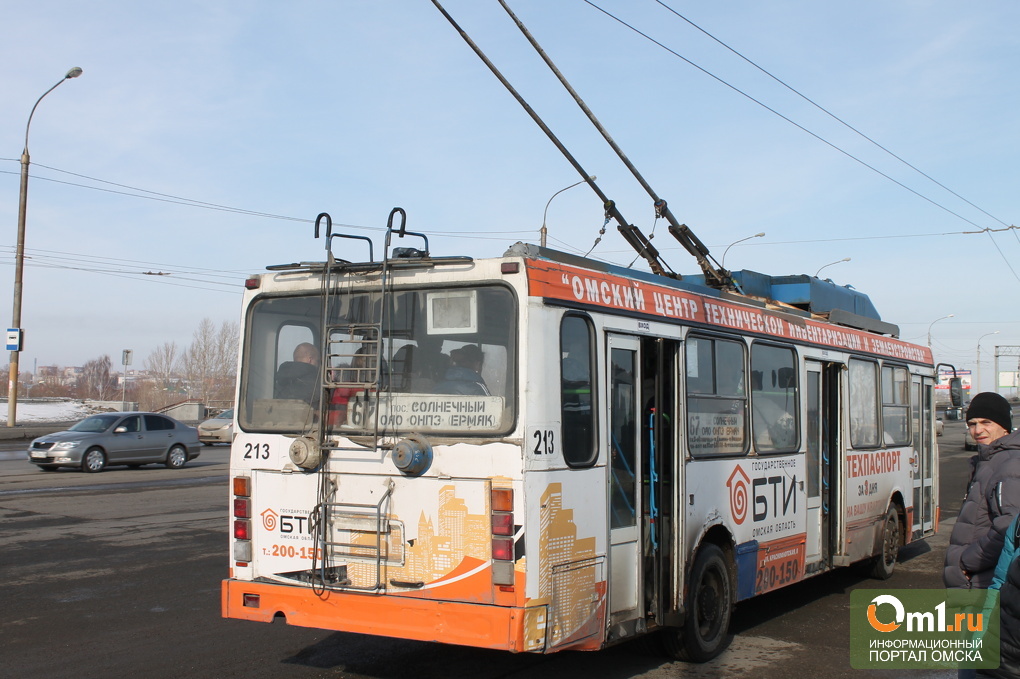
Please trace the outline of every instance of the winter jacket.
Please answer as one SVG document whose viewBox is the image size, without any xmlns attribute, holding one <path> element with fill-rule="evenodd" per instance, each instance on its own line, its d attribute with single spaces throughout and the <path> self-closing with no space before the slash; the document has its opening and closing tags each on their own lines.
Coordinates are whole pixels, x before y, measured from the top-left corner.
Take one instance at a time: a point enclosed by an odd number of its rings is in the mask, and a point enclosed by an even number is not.
<svg viewBox="0 0 1020 679">
<path fill-rule="evenodd" d="M 1012 521 L 1006 532 L 1003 549 L 995 569 L 993 580 L 990 589 L 1000 589 L 1000 667 L 992 669 L 982 669 L 976 674 L 980 677 L 993 677 L 997 679 L 1020 679 L 1020 562 L 1014 558 L 1020 553 L 1017 548 L 1020 541 L 1020 515 Z"/>
<path fill-rule="evenodd" d="M 1004 536 L 1013 518 L 1020 510 L 1020 430 L 1006 435 L 989 445 L 979 445 L 979 452 L 971 460 L 971 476 L 964 502 L 950 537 L 945 560 L 944 581 L 947 588 L 987 588 L 992 583 L 993 573 L 1003 547 Z"/>
</svg>

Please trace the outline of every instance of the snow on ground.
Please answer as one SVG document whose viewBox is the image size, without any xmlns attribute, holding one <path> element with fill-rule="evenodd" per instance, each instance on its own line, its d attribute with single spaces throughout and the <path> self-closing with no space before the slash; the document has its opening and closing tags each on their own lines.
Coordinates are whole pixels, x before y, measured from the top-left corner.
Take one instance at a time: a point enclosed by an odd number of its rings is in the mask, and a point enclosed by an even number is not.
<svg viewBox="0 0 1020 679">
<path fill-rule="evenodd" d="M 17 424 L 27 424 L 56 422 L 71 422 L 83 419 L 95 411 L 80 401 L 23 401 L 19 400 L 17 404 Z M 5 399 L 0 405 L 0 420 L 7 423 L 8 404 Z"/>
</svg>

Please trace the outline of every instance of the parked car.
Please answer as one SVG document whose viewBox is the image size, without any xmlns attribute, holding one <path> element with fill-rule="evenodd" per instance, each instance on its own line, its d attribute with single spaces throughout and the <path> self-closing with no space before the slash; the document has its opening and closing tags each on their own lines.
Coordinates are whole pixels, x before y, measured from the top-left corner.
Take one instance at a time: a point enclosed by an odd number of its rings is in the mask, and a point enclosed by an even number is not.
<svg viewBox="0 0 1020 679">
<path fill-rule="evenodd" d="M 233 431 L 233 409 L 228 409 L 213 418 L 206 420 L 197 426 L 199 441 L 205 444 L 210 445 L 217 443 L 231 443 Z"/>
<path fill-rule="evenodd" d="M 72 426 L 69 430 L 46 435 L 32 441 L 28 451 L 29 460 L 44 470 L 51 471 L 61 467 L 79 467 L 86 472 L 99 472 L 109 465 L 126 465 L 136 467 L 152 463 L 162 463 L 173 469 L 184 467 L 188 461 L 197 457 L 201 449 L 197 430 L 165 415 L 146 412 L 119 412 L 93 415 Z"/>
</svg>

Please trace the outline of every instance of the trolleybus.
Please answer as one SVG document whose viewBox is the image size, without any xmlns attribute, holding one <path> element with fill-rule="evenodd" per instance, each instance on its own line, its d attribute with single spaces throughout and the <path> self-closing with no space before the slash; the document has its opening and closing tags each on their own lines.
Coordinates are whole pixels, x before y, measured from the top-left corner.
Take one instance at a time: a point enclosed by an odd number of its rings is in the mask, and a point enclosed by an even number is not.
<svg viewBox="0 0 1020 679">
<path fill-rule="evenodd" d="M 336 238 L 364 238 L 326 231 L 326 261 L 274 267 L 245 281 L 235 429 L 230 466 L 232 504 L 229 577 L 221 584 L 224 617 L 392 637 L 524 652 L 597 649 L 655 631 L 675 657 L 703 662 L 725 649 L 734 604 L 839 567 L 860 563 L 881 579 L 891 576 L 900 546 L 934 533 L 938 522 L 938 463 L 933 412 L 935 372 L 930 349 L 899 340 L 897 327 L 882 320 L 865 294 L 813 277 L 733 272 L 730 290 L 709 286 L 701 276 L 658 276 L 519 242 L 492 259 L 432 256 L 424 235 L 393 228 L 392 212 L 383 255 L 352 256 L 361 242 L 333 256 Z M 420 238 L 415 247 L 390 247 L 393 238 Z"/>
</svg>

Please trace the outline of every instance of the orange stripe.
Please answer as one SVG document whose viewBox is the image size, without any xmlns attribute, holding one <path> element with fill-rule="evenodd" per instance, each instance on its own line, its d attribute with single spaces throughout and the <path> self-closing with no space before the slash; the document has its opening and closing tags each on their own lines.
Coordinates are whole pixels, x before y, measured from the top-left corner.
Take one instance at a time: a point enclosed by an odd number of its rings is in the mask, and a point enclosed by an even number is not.
<svg viewBox="0 0 1020 679">
<path fill-rule="evenodd" d="M 443 602 L 394 596 L 331 591 L 318 598 L 308 587 L 229 580 L 223 580 L 221 592 L 222 615 L 226 618 L 236 618 L 259 622 L 272 622 L 276 612 L 284 613 L 287 623 L 297 626 L 426 641 L 430 641 L 500 650 L 519 651 L 524 649 L 524 609 L 458 602 Z M 244 594 L 260 595 L 260 608 L 244 607 L 243 600 Z"/>
</svg>

